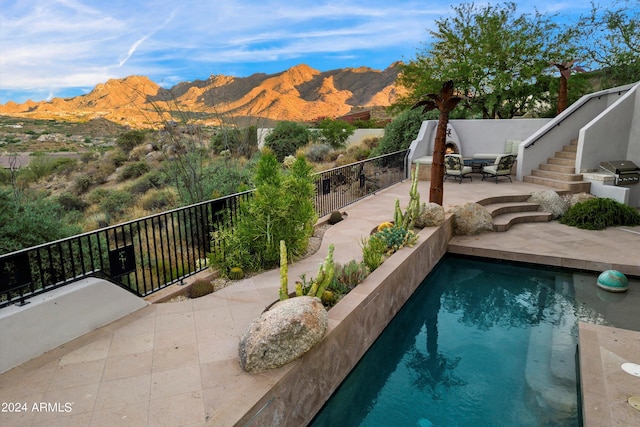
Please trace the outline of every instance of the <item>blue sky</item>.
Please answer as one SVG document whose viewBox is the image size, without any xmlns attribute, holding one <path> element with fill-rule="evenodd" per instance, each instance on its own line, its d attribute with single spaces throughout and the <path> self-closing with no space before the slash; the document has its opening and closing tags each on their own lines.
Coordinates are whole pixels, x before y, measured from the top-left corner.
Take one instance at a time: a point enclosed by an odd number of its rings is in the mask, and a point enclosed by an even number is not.
<svg viewBox="0 0 640 427">
<path fill-rule="evenodd" d="M 396 0 L 295 0 L 50 0 L 0 0 L 0 105 L 10 100 L 21 103 L 29 99 L 39 101 L 56 97 L 69 97 L 88 93 L 96 84 L 131 75 L 144 75 L 162 86 L 169 87 L 181 81 L 203 80 L 214 74 L 244 77 L 259 72 L 273 75 L 301 62 L 321 71 L 340 68 L 365 66 L 382 70 L 395 61 L 411 59 L 428 39 L 428 31 L 435 21 L 451 14 L 451 6 L 462 2 L 446 0 L 436 1 Z M 516 1 L 520 13 L 533 12 L 534 6 L 542 13 L 586 13 L 590 7 L 590 0 Z"/>
</svg>

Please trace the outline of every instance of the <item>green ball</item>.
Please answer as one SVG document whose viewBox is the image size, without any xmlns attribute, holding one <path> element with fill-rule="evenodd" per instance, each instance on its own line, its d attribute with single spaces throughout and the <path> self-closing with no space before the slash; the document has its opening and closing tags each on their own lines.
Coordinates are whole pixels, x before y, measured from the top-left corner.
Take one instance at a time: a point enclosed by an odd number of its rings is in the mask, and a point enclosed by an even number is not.
<svg viewBox="0 0 640 427">
<path fill-rule="evenodd" d="M 600 274 L 597 280 L 597 286 L 604 290 L 612 292 L 623 292 L 628 290 L 628 280 L 626 276 L 622 273 L 618 271 L 614 270 L 607 270 Z"/>
</svg>

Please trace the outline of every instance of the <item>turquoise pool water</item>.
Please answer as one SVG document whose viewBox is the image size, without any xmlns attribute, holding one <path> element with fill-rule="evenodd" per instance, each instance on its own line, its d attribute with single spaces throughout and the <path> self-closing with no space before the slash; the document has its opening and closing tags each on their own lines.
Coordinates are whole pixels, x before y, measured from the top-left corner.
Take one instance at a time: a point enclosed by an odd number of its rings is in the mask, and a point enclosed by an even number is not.
<svg viewBox="0 0 640 427">
<path fill-rule="evenodd" d="M 434 269 L 314 419 L 311 426 L 570 426 L 579 425 L 575 358 L 578 320 L 606 324 L 606 319 L 585 301 L 594 300 L 596 275 L 451 256 L 446 256 Z"/>
</svg>

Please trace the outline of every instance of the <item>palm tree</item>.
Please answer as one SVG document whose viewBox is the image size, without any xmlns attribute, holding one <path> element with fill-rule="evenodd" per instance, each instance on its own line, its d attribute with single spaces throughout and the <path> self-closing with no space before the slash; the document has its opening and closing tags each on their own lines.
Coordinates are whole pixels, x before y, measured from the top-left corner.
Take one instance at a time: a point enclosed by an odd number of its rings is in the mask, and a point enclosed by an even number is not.
<svg viewBox="0 0 640 427">
<path fill-rule="evenodd" d="M 427 99 L 418 102 L 412 106 L 412 109 L 423 107 L 423 113 L 437 108 L 440 112 L 438 124 L 435 138 L 431 174 L 430 197 L 429 201 L 442 206 L 443 200 L 444 164 L 444 160 L 447 128 L 449 119 L 449 114 L 463 98 L 454 95 L 454 82 L 450 80 L 443 84 L 439 94 L 426 94 Z"/>
</svg>

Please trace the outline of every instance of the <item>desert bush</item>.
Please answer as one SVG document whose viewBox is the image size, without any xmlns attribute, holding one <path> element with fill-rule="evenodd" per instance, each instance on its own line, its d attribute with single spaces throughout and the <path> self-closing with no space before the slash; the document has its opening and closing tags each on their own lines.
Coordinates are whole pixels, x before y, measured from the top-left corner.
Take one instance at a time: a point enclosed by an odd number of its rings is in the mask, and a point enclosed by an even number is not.
<svg viewBox="0 0 640 427">
<path fill-rule="evenodd" d="M 126 180 L 139 177 L 143 175 L 148 172 L 149 172 L 150 168 L 148 163 L 144 161 L 139 161 L 137 162 L 129 163 L 123 168 L 119 176 L 119 180 Z"/>
<path fill-rule="evenodd" d="M 140 200 L 140 206 L 147 211 L 155 211 L 171 209 L 177 205 L 178 196 L 174 190 L 166 188 L 164 189 L 153 189 L 148 191 Z"/>
<path fill-rule="evenodd" d="M 321 162 L 326 161 L 327 157 L 332 150 L 331 146 L 327 144 L 309 144 L 304 150 L 304 154 L 309 161 L 316 162 Z"/>
<path fill-rule="evenodd" d="M 295 154 L 297 149 L 307 144 L 310 138 L 310 133 L 307 126 L 293 122 L 288 121 L 278 122 L 270 134 L 265 137 L 264 143 L 266 147 L 270 148 L 276 156 L 278 162 L 282 162 L 285 156 Z"/>
<path fill-rule="evenodd" d="M 226 150 L 235 155 L 250 158 L 258 149 L 257 127 L 253 126 L 242 128 L 224 128 L 219 130 L 212 138 L 211 144 L 214 151 L 220 153 Z"/>
<path fill-rule="evenodd" d="M 133 205 L 134 201 L 133 195 L 129 192 L 124 190 L 109 190 L 101 188 L 97 188 L 87 196 L 88 201 L 91 203 L 97 204 L 99 208 L 110 216 L 113 217 L 121 216 L 125 211 L 127 209 Z"/>
<path fill-rule="evenodd" d="M 91 174 L 80 174 L 75 177 L 74 182 L 74 187 L 76 194 L 82 194 L 86 192 L 91 186 L 94 182 L 93 178 Z"/>
<path fill-rule="evenodd" d="M 128 159 L 128 155 L 122 151 L 120 150 L 116 150 L 111 152 L 108 154 L 108 159 L 116 168 L 122 166 Z"/>
<path fill-rule="evenodd" d="M 44 194 L 34 193 L 21 193 L 19 198 L 12 191 L 0 189 L 0 248 L 0 254 L 4 254 L 77 234 L 81 231 L 78 226 L 70 222 L 64 210 L 55 200 L 48 198 Z"/>
<path fill-rule="evenodd" d="M 354 158 L 357 162 L 369 158 L 371 151 L 371 149 L 366 146 L 362 144 L 355 144 L 349 146 L 346 151 L 346 156 Z"/>
<path fill-rule="evenodd" d="M 334 148 L 340 148 L 345 146 L 347 140 L 355 131 L 356 127 L 346 121 L 324 118 L 318 125 L 320 140 L 327 143 Z"/>
<path fill-rule="evenodd" d="M 411 143 L 417 136 L 425 116 L 419 108 L 414 110 L 407 110 L 401 113 L 390 123 L 386 126 L 384 134 L 377 147 L 372 150 L 372 156 L 377 156 L 390 153 L 408 148 Z"/>
<path fill-rule="evenodd" d="M 74 210 L 82 212 L 88 207 L 87 203 L 83 201 L 80 197 L 69 192 L 64 192 L 57 197 L 57 201 L 60 206 L 67 211 Z"/>
<path fill-rule="evenodd" d="M 576 204 L 569 209 L 559 221 L 563 224 L 583 229 L 594 230 L 600 230 L 610 226 L 631 226 L 640 225 L 640 214 L 638 210 L 609 198 L 594 198 Z"/>
<path fill-rule="evenodd" d="M 121 149 L 125 153 L 129 153 L 132 149 L 141 144 L 145 142 L 146 137 L 146 133 L 141 130 L 131 130 L 121 134 L 117 137 L 116 142 L 117 147 Z"/>
</svg>

